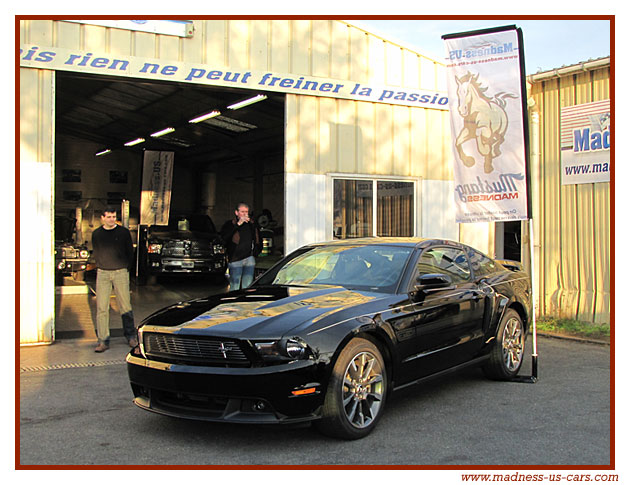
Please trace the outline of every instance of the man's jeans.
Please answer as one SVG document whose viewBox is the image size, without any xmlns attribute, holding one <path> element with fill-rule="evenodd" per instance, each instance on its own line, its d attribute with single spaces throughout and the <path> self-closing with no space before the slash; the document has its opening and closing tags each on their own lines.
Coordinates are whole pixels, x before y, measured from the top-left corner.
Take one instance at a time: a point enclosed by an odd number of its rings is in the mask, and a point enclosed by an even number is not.
<svg viewBox="0 0 630 485">
<path fill-rule="evenodd" d="M 129 273 L 127 269 L 111 270 L 104 270 L 98 269 L 96 283 L 96 303 L 97 307 L 96 318 L 96 331 L 99 343 L 109 344 L 110 333 L 109 324 L 109 319 L 110 297 L 113 288 L 120 311 L 123 325 L 123 332 L 127 340 L 135 336 L 135 328 L 134 321 L 130 299 L 129 280 Z"/>
<path fill-rule="evenodd" d="M 230 291 L 249 287 L 253 281 L 255 266 L 255 260 L 254 256 L 251 256 L 242 260 L 230 263 L 228 264 L 229 272 Z"/>
</svg>

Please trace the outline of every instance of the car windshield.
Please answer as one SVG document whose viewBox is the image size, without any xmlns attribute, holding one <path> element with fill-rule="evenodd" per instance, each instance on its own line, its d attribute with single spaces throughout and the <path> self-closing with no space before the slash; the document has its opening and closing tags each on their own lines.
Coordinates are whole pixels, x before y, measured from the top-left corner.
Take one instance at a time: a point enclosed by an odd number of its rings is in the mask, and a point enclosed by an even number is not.
<svg viewBox="0 0 630 485">
<path fill-rule="evenodd" d="M 207 233 L 216 233 L 216 229 L 211 219 L 208 215 L 198 214 L 194 214 L 192 215 L 178 216 L 170 217 L 168 226 L 169 230 L 176 231 L 195 231 Z"/>
<path fill-rule="evenodd" d="M 292 285 L 296 286 L 331 285 L 381 292 L 390 292 L 394 291 L 405 267 L 412 249 L 407 247 L 371 245 L 367 246 L 353 246 L 330 246 L 316 247 L 296 255 L 282 265 L 273 269 L 261 277 L 256 284 L 263 285 Z"/>
</svg>

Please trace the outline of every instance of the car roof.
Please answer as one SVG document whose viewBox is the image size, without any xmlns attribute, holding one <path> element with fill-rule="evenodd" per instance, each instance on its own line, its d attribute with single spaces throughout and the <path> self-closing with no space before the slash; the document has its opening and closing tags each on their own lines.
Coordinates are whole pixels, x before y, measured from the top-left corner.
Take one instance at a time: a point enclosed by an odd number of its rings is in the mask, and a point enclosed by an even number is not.
<svg viewBox="0 0 630 485">
<path fill-rule="evenodd" d="M 379 245 L 391 245 L 403 247 L 423 248 L 435 244 L 459 247 L 461 248 L 463 244 L 448 239 L 432 238 L 410 237 L 368 237 L 364 238 L 353 238 L 316 243 L 309 245 L 314 247 L 323 246 L 356 246 Z"/>
</svg>

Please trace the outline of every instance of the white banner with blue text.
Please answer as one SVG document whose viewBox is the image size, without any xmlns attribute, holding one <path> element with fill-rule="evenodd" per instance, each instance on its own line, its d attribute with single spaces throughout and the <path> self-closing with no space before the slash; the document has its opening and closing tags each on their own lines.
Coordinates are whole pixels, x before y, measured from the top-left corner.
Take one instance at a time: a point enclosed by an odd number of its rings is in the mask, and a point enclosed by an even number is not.
<svg viewBox="0 0 630 485">
<path fill-rule="evenodd" d="M 211 61 L 204 63 L 176 62 L 171 60 L 143 58 L 105 52 L 74 50 L 54 46 L 29 44 L 20 46 L 20 67 L 126 77 L 150 80 L 186 83 L 260 91 L 269 91 L 290 94 L 324 97 L 441 110 L 448 110 L 448 100 L 446 92 L 439 90 L 397 86 L 361 81 L 352 81 L 326 77 L 225 67 L 219 62 L 214 66 Z"/>
<path fill-rule="evenodd" d="M 610 152 L 611 138 L 610 140 L 611 120 L 610 99 L 561 108 L 561 143 L 562 185 L 598 183 L 603 182 L 610 182 L 611 163 Z"/>
<path fill-rule="evenodd" d="M 144 154 L 142 181 L 142 188 L 140 212 L 140 225 L 168 225 L 171 198 L 172 178 L 174 159 L 174 152 L 164 151 L 152 151 L 146 150 Z"/>
</svg>

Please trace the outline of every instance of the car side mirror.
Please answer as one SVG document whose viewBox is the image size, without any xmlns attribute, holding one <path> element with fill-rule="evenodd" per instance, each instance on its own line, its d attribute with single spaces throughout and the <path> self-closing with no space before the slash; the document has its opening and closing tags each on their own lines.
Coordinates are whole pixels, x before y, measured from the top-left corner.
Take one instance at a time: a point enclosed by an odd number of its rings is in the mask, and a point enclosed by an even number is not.
<svg viewBox="0 0 630 485">
<path fill-rule="evenodd" d="M 415 289 L 420 292 L 421 291 L 428 291 L 440 289 L 444 289 L 452 286 L 452 281 L 451 277 L 445 274 L 438 273 L 434 274 L 427 274 L 419 275 L 416 280 Z"/>
</svg>

